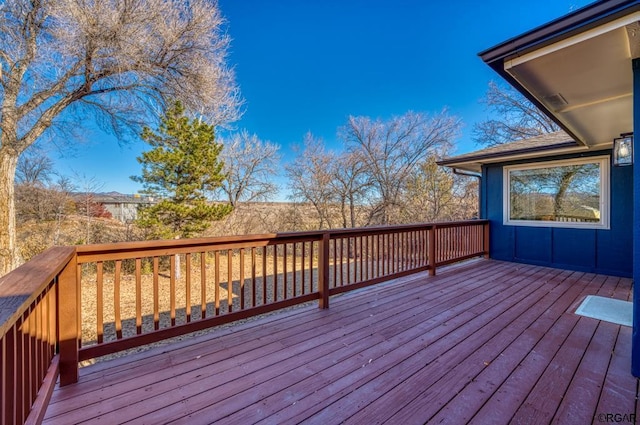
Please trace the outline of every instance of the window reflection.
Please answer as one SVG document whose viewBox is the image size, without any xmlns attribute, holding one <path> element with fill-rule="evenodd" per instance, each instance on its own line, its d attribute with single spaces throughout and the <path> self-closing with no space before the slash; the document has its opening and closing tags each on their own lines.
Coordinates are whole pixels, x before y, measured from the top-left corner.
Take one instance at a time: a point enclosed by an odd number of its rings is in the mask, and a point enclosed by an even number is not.
<svg viewBox="0 0 640 425">
<path fill-rule="evenodd" d="M 601 219 L 601 162 L 554 166 L 545 168 L 517 169 L 509 171 L 510 220 L 599 223 Z"/>
</svg>

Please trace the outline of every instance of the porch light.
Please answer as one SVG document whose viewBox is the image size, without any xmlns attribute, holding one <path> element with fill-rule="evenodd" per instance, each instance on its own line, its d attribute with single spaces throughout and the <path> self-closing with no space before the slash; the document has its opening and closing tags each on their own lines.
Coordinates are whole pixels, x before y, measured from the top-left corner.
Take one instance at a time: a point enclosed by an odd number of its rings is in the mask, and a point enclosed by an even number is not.
<svg viewBox="0 0 640 425">
<path fill-rule="evenodd" d="M 613 157 L 613 162 L 614 166 L 622 166 L 633 165 L 633 133 L 624 133 L 618 138 L 614 138 Z"/>
</svg>

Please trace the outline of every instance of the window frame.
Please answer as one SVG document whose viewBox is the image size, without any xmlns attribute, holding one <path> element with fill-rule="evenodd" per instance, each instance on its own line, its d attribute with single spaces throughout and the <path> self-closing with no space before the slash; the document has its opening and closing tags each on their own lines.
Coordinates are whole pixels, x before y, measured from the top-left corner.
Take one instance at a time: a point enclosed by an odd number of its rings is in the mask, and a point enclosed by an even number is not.
<svg viewBox="0 0 640 425">
<path fill-rule="evenodd" d="M 510 226 L 543 227 L 569 228 L 580 229 L 599 229 L 606 230 L 610 229 L 610 155 L 598 156 L 547 161 L 538 161 L 540 162 L 503 166 L 503 224 Z M 518 171 L 549 168 L 561 166 L 580 165 L 594 163 L 599 165 L 600 173 L 600 220 L 598 223 L 590 222 L 571 222 L 528 220 L 519 220 L 510 218 L 511 206 L 511 195 L 510 191 L 511 183 L 511 171 Z"/>
</svg>

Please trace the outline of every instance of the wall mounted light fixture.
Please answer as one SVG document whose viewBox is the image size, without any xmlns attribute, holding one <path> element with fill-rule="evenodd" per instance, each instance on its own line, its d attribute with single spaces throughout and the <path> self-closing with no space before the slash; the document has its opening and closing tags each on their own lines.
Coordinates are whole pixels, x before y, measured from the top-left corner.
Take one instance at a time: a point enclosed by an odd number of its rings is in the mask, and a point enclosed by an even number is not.
<svg viewBox="0 0 640 425">
<path fill-rule="evenodd" d="M 623 133 L 620 137 L 614 139 L 613 154 L 613 162 L 614 166 L 624 166 L 633 165 L 633 133 Z"/>
</svg>

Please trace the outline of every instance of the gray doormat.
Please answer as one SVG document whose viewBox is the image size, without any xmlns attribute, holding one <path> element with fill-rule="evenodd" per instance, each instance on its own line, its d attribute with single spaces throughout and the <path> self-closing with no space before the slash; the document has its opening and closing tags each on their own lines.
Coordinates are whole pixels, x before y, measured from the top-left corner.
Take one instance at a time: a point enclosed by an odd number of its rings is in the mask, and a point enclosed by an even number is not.
<svg viewBox="0 0 640 425">
<path fill-rule="evenodd" d="M 632 302 L 598 296 L 588 295 L 577 309 L 575 314 L 606 321 L 626 326 L 632 326 L 633 308 Z"/>
</svg>

